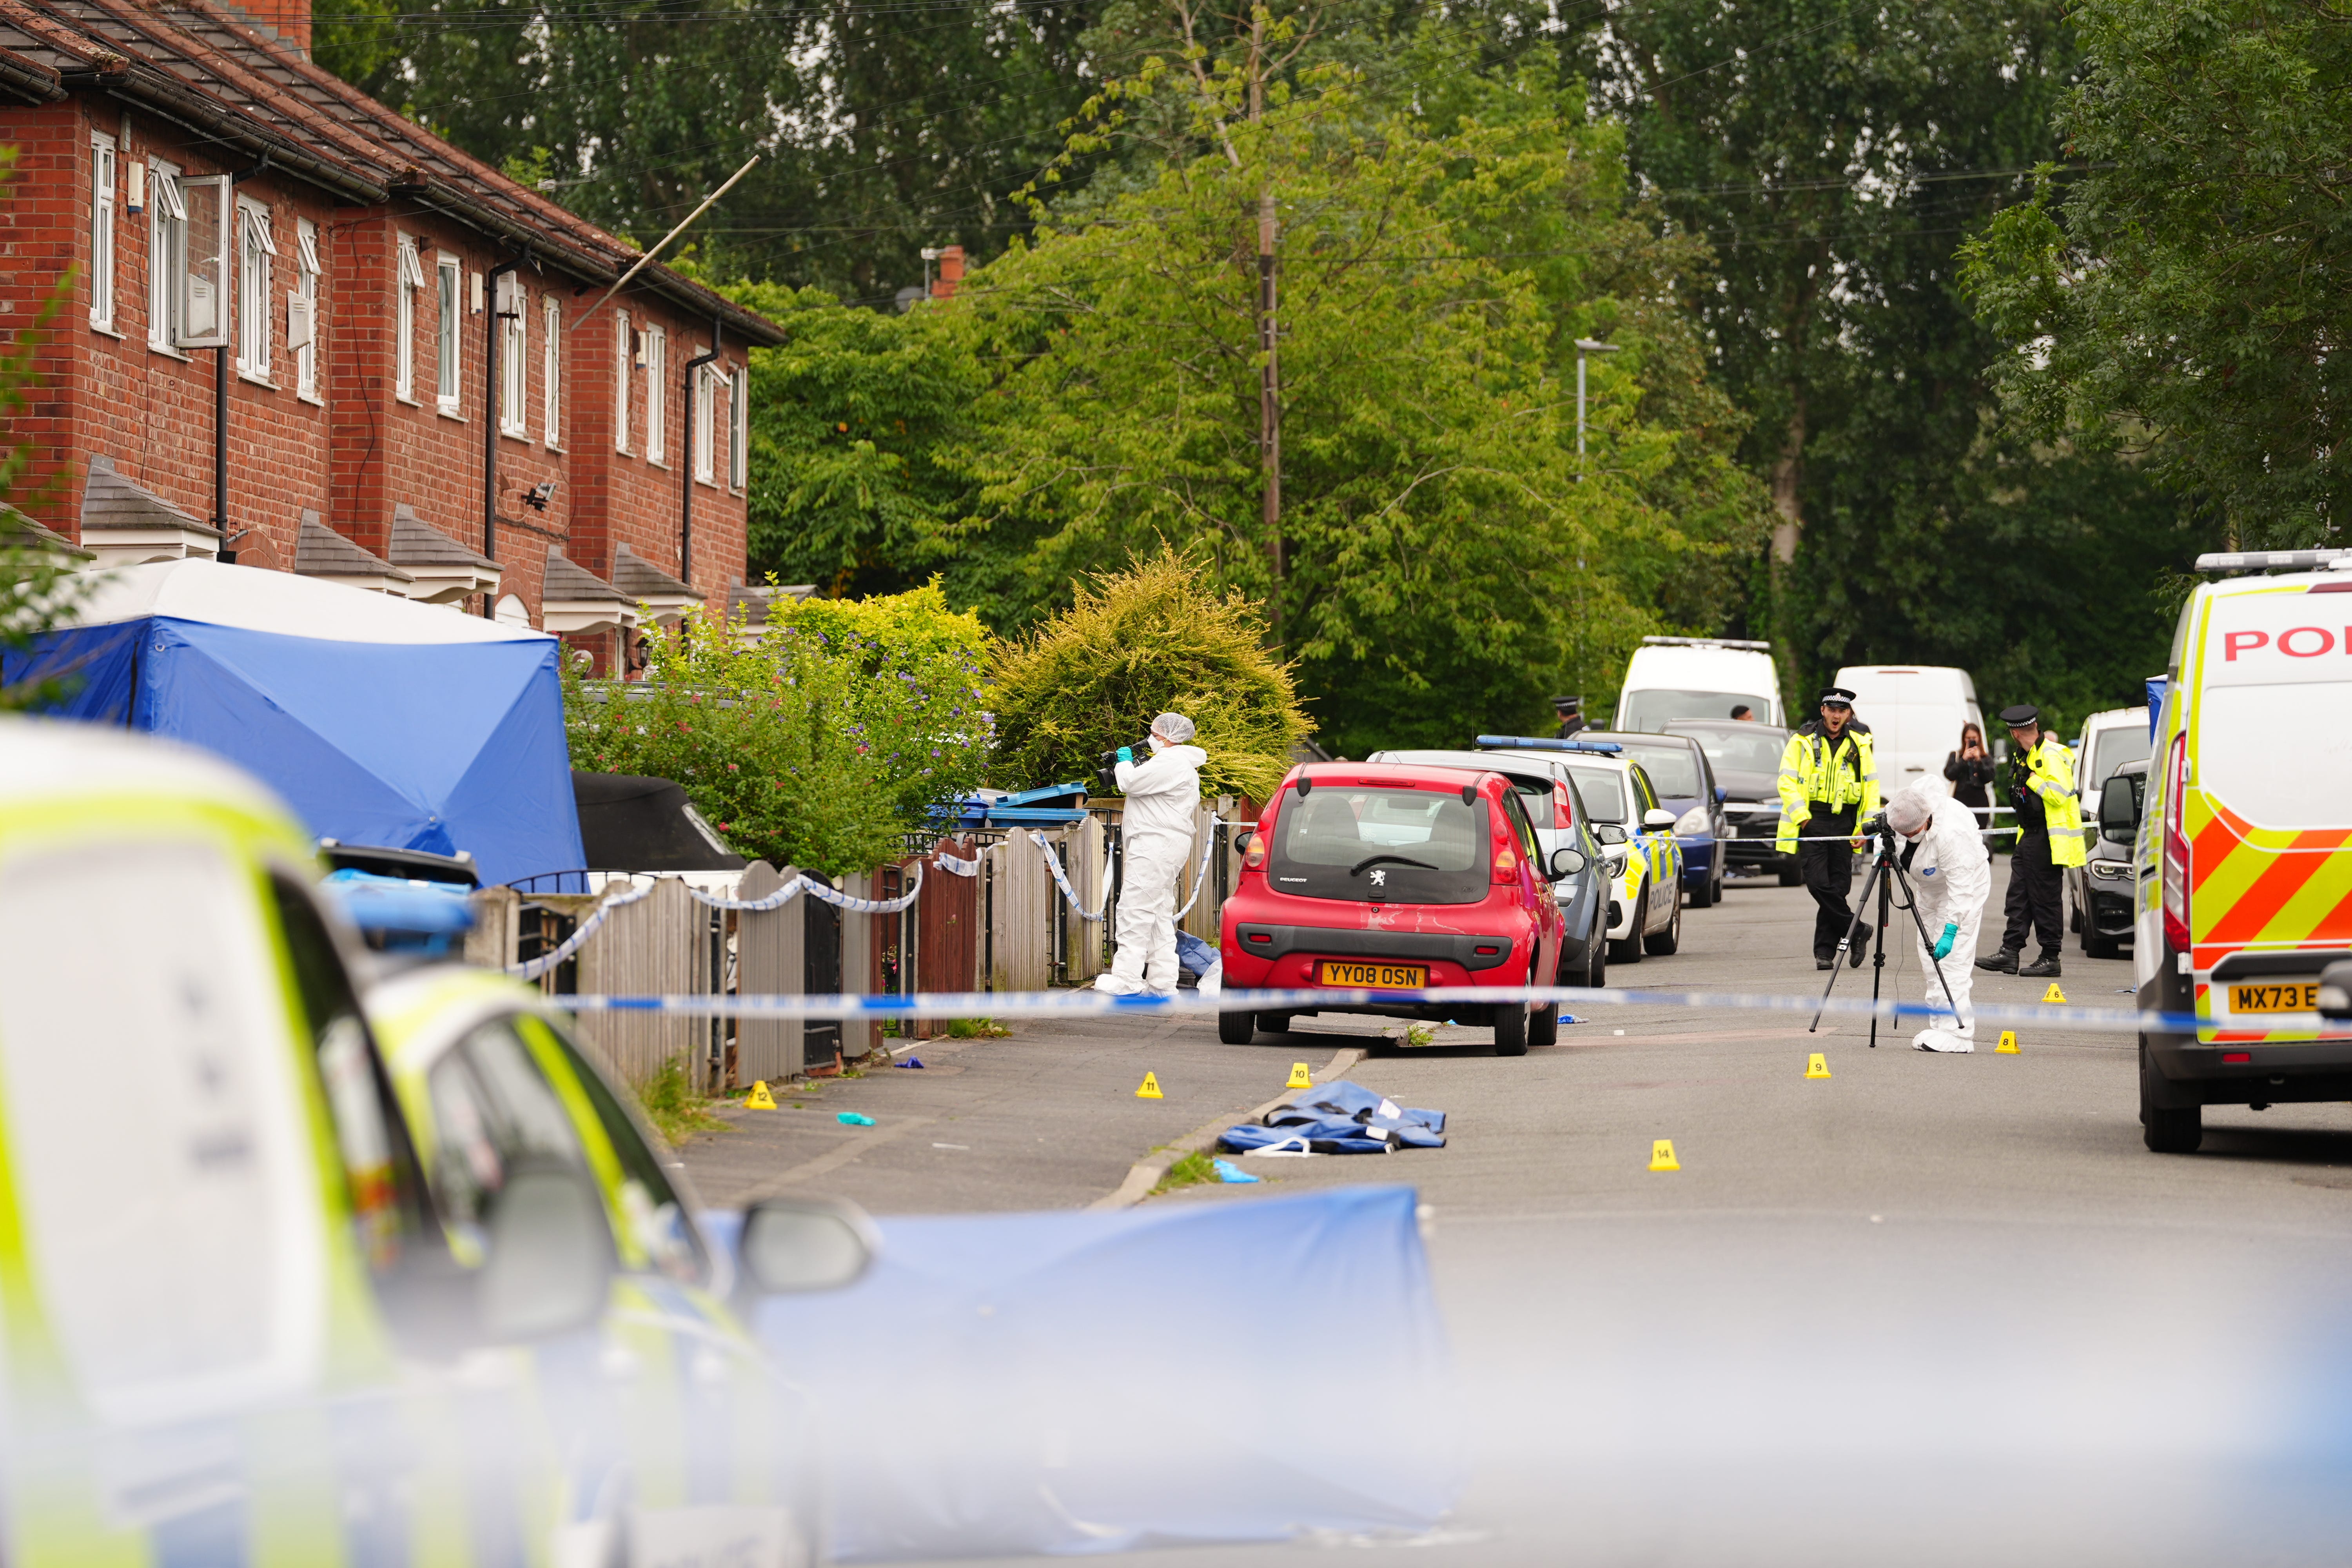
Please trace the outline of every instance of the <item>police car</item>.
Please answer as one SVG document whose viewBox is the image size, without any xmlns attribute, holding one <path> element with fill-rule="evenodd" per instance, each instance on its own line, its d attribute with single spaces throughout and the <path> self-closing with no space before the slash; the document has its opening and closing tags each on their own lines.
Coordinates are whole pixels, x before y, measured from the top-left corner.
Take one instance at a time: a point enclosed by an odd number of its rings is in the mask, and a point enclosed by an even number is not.
<svg viewBox="0 0 2352 1568">
<path fill-rule="evenodd" d="M 1616 742 L 1483 735 L 1476 742 L 1479 752 L 1543 751 L 1557 753 L 1566 763 L 1602 855 L 1610 884 L 1607 960 L 1634 963 L 1646 955 L 1671 956 L 1679 947 L 1685 858 L 1675 812 L 1665 807 L 1648 773 L 1639 763 L 1626 760 Z"/>
</svg>

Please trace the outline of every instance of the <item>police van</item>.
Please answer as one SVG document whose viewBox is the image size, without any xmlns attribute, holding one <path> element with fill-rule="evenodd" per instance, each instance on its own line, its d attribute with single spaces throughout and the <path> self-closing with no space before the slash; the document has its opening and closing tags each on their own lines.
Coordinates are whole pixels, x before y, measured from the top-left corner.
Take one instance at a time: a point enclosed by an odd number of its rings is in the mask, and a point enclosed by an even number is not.
<svg viewBox="0 0 2352 1568">
<path fill-rule="evenodd" d="M 2352 1040 L 2321 1040 L 2320 972 L 2352 952 L 2352 550 L 2206 554 L 2199 571 L 2280 574 L 2231 577 L 2196 587 L 2179 617 L 2136 845 L 2135 962 L 2144 1027 L 2140 1036 L 2141 1114 L 2147 1147 L 2161 1152 L 2192 1152 L 2201 1142 L 2201 1107 L 2352 1100 Z"/>
</svg>

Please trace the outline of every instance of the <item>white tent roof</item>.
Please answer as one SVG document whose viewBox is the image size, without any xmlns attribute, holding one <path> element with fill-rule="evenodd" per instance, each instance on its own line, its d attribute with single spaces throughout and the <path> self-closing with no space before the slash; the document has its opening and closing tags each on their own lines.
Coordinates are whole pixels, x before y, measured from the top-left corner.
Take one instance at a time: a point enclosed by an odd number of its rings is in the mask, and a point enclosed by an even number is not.
<svg viewBox="0 0 2352 1568">
<path fill-rule="evenodd" d="M 103 574 L 72 623 L 92 626 L 158 616 L 319 639 L 374 644 L 436 645 L 551 639 L 531 628 L 275 571 L 220 563 L 208 559 L 184 559 L 124 567 Z"/>
</svg>

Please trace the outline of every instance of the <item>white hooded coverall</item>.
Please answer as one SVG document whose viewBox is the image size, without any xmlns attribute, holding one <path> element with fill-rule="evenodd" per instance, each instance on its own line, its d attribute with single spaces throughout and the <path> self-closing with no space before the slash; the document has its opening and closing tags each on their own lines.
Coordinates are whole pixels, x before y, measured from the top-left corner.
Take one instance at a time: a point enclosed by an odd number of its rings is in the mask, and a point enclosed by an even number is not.
<svg viewBox="0 0 2352 1568">
<path fill-rule="evenodd" d="M 1189 743 L 1165 746 L 1147 761 L 1116 764 L 1115 779 L 1125 796 L 1123 868 L 1115 925 L 1115 954 L 1108 990 L 1174 992 L 1179 975 L 1173 914 L 1180 872 L 1194 852 L 1195 820 L 1200 798 L 1199 769 L 1206 762 L 1206 751 Z"/>
<path fill-rule="evenodd" d="M 1933 803 L 1927 827 L 1909 858 L 1908 874 L 1921 922 L 1931 943 L 1949 923 L 1959 927 L 1947 957 L 1938 963 L 1925 945 L 1919 952 L 1927 976 L 1927 1003 L 1933 1011 L 1929 1027 L 1915 1037 L 1914 1045 L 1927 1050 L 1969 1051 L 1974 1047 L 1970 990 L 1979 924 L 1990 891 L 1990 862 L 1973 811 L 1940 790 L 1930 790 Z M 1954 1005 L 1960 1010 L 1956 1019 L 1947 1010 Z"/>
</svg>

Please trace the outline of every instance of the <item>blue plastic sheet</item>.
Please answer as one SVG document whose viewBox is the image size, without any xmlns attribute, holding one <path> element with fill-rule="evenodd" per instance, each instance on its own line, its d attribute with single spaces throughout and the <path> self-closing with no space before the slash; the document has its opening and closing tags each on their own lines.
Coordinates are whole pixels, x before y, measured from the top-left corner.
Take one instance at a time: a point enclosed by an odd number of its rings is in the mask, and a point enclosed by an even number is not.
<svg viewBox="0 0 2352 1568">
<path fill-rule="evenodd" d="M 768 1300 L 754 1310 L 757 1332 L 822 1409 L 832 1489 L 833 1555 L 850 1563 L 1028 1552 L 1082 1554 L 1179 1543 L 1282 1540 L 1318 1531 L 1379 1536 L 1425 1532 L 1453 1509 L 1464 1477 L 1451 1401 L 1450 1360 L 1418 1230 L 1413 1190 L 1385 1186 L 1118 1211 L 882 1219 L 883 1253 L 864 1281 L 842 1292 Z"/>
<path fill-rule="evenodd" d="M 200 746 L 242 765 L 281 795 L 314 834 L 356 844 L 474 855 L 484 884 L 579 868 L 583 862 L 562 721 L 557 642 L 550 638 L 433 644 L 379 644 L 307 637 L 160 616 L 56 632 L 7 665 L 12 679 L 27 670 L 68 670 L 79 682 L 63 715 L 137 728 Z"/>
<path fill-rule="evenodd" d="M 1312 1153 L 1388 1153 L 1403 1147 L 1443 1148 L 1445 1116 L 1444 1111 L 1404 1108 L 1351 1081 L 1342 1080 L 1311 1089 L 1266 1114 L 1262 1123 L 1244 1123 L 1230 1129 L 1221 1136 L 1222 1146 L 1242 1152 L 1286 1148 Z"/>
</svg>

